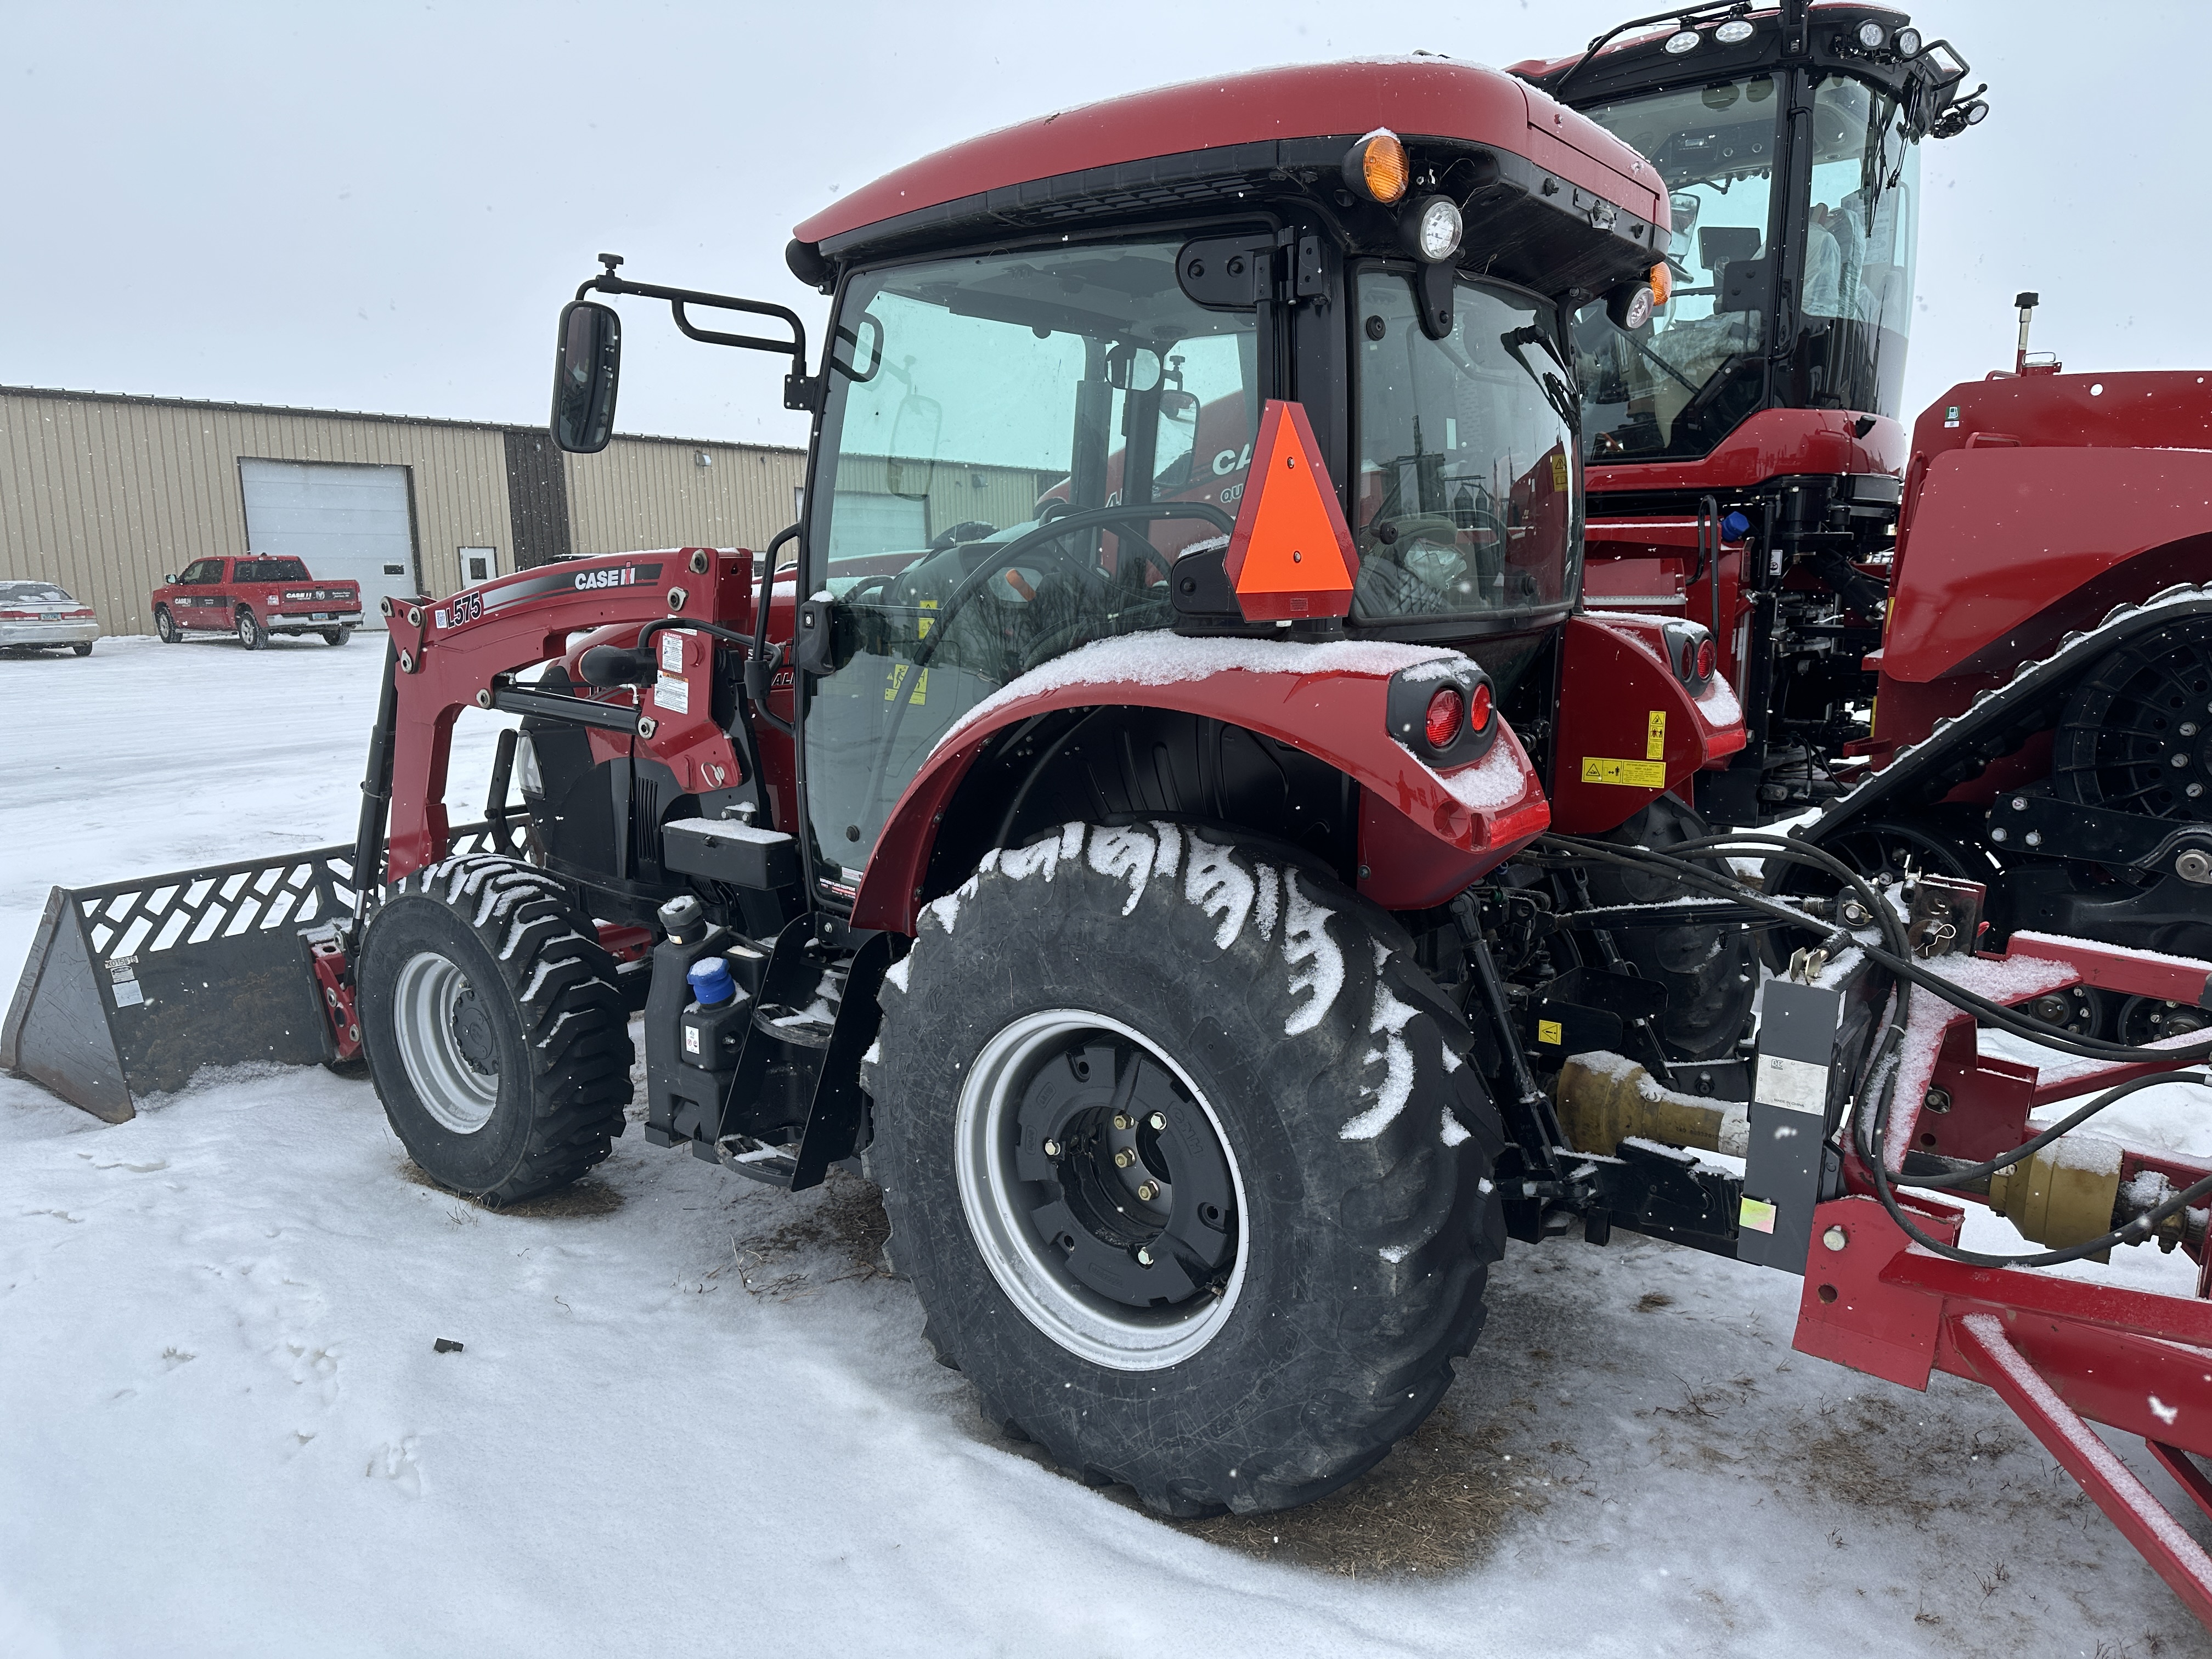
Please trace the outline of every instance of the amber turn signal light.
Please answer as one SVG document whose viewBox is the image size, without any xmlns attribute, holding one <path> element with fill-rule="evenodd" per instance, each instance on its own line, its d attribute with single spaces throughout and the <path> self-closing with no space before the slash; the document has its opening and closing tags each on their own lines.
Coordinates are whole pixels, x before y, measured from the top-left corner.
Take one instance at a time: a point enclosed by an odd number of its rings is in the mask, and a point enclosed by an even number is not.
<svg viewBox="0 0 2212 1659">
<path fill-rule="evenodd" d="M 1650 268 L 1648 281 L 1652 292 L 1655 308 L 1667 306 L 1671 297 L 1672 277 L 1669 265 L 1662 259 Z"/>
<path fill-rule="evenodd" d="M 1402 142 L 1389 130 L 1378 128 L 1357 142 L 1346 154 L 1342 168 L 1346 182 L 1358 195 L 1382 205 L 1395 205 L 1407 195 L 1411 181 L 1410 164 Z"/>
</svg>

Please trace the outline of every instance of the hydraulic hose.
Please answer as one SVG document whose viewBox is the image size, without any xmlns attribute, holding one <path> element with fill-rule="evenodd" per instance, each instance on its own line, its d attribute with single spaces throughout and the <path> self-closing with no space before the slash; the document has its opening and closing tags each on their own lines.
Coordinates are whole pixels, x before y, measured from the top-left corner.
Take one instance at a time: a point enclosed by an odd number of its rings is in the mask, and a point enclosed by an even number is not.
<svg viewBox="0 0 2212 1659">
<path fill-rule="evenodd" d="M 1911 1239 L 1937 1255 L 1975 1267 L 2033 1267 L 2063 1264 L 2149 1237 L 2159 1224 L 2212 1195 L 2211 1175 L 2095 1239 L 2050 1251 L 2006 1256 L 1966 1250 L 1929 1235 L 1896 1199 L 1894 1184 L 1956 1189 L 2021 1162 L 2138 1090 L 2169 1082 L 2205 1082 L 2205 1074 L 2167 1072 L 2121 1084 L 2000 1158 L 1926 1178 L 1891 1171 L 1875 1149 L 1884 1139 L 1902 1068 L 1896 1061 L 1908 1020 L 1911 993 L 1916 987 L 2027 1040 L 2092 1059 L 2126 1061 L 2166 1060 L 2189 1065 L 2212 1058 L 2212 1041 L 2189 1048 L 2136 1047 L 2061 1033 L 1942 978 L 1913 960 L 1900 918 L 1862 876 L 1830 854 L 1790 838 L 1739 830 L 1675 844 L 1669 854 L 1555 835 L 1539 842 L 1539 858 L 1553 864 L 1592 861 L 1666 870 L 1686 884 L 1755 908 L 1832 940 L 1838 935 L 1816 918 L 1692 861 L 1692 857 L 1719 858 L 1734 852 L 1821 869 L 1858 893 L 1880 929 L 1887 948 L 1843 933 L 1898 981 L 1886 1025 L 1869 1058 L 1866 1074 L 1879 1080 L 1873 1110 L 1853 1112 L 1852 1146 L 1870 1174 L 1880 1202 Z"/>
</svg>

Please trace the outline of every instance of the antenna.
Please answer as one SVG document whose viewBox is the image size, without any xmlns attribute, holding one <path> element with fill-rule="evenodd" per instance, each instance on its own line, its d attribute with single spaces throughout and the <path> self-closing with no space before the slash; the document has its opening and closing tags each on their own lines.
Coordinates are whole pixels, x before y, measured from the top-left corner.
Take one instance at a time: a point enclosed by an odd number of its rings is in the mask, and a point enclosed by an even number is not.
<svg viewBox="0 0 2212 1659">
<path fill-rule="evenodd" d="M 2039 303 L 2039 295 L 2033 291 L 2022 291 L 2016 295 L 2014 303 L 2018 310 L 2019 329 L 2016 355 L 2015 374 L 2024 375 L 2027 369 L 2030 325 L 2033 311 Z"/>
</svg>

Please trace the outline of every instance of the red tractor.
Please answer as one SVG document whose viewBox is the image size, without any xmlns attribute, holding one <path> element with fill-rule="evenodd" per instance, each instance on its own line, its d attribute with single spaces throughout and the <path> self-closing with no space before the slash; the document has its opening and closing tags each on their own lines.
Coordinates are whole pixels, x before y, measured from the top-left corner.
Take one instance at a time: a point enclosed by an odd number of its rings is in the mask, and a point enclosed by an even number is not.
<svg viewBox="0 0 2212 1659">
<path fill-rule="evenodd" d="M 623 295 L 664 302 L 692 339 L 787 357 L 786 403 L 813 416 L 805 519 L 754 555 L 707 547 L 562 562 L 387 609 L 392 641 L 355 847 L 56 895 L 0 1043 L 0 1061 L 110 1115 L 213 1059 L 365 1060 L 395 1132 L 433 1180 L 494 1206 L 547 1192 L 605 1158 L 632 1102 L 630 1020 L 642 1017 L 646 1139 L 787 1190 L 858 1159 L 879 1184 L 930 1343 L 995 1420 L 1171 1516 L 1290 1506 L 1354 1479 L 1432 1409 L 1480 1330 L 1486 1274 L 1505 1243 L 1622 1227 L 1807 1275 L 1806 1346 L 1888 1376 L 2050 1361 L 2026 1334 L 1972 1322 L 2031 1298 L 2093 1374 L 2106 1341 L 2212 1344 L 2203 1304 L 1980 1267 L 1963 1282 L 1917 1271 L 1954 1265 L 1958 1212 L 1896 1184 L 1970 1192 L 2071 1257 L 2153 1238 L 2200 1254 L 2212 1170 L 2130 1148 L 2058 1193 L 2022 1176 L 2053 1143 L 2026 1125 L 2033 1103 L 2159 1077 L 2202 1054 L 2068 1038 L 2093 1064 L 2053 1079 L 1978 1056 L 1972 1023 L 2043 1029 L 1974 990 L 1978 887 L 1875 881 L 1803 846 L 1708 836 L 1684 796 L 1743 744 L 1737 705 L 1695 621 L 1583 611 L 1574 308 L 1595 294 L 1627 307 L 1668 244 L 1668 203 L 1647 163 L 1568 109 L 1489 70 L 1418 58 L 1273 70 L 1065 111 L 914 163 L 800 226 L 787 262 L 834 302 L 820 368 L 784 307 L 625 279 L 611 255 L 561 316 L 552 432 L 586 456 L 613 433 Z M 2211 969 L 2060 939 L 2014 939 L 2002 988 L 2108 985 L 2202 1006 Z M 453 722 L 472 708 L 509 712 L 484 824 L 457 830 L 442 805 Z M 2212 1410 L 2142 1425 L 2141 1402 L 2107 1389 L 2082 1407 L 2186 1455 L 2212 1449 Z M 1835 894 L 1784 902 L 1735 881 L 1726 859 L 1747 849 L 1825 877 Z M 1747 1051 L 1754 927 L 1802 938 Z M 2166 1551 L 2177 1583 L 2212 1608 L 2212 1563 Z M 2062 1438 L 2080 1419 L 2036 1396 L 2021 1408 Z M 2212 1401 L 2176 1370 L 2166 1399 Z"/>
<path fill-rule="evenodd" d="M 1777 9 L 1711 4 L 1623 25 L 1572 56 L 1515 69 L 1650 157 L 1672 199 L 1671 241 L 1647 294 L 1625 309 L 1585 305 L 1576 321 L 1590 483 L 1585 595 L 1593 606 L 1705 621 L 1745 703 L 1748 740 L 1727 769 L 1700 775 L 1695 799 L 1708 817 L 1740 825 L 1816 812 L 1801 835 L 1868 872 L 1916 867 L 1985 884 L 1992 926 L 2070 933 L 2169 951 L 2204 951 L 2212 891 L 2212 606 L 2165 590 L 2203 574 L 2202 538 L 2212 532 L 2212 403 L 2198 374 L 2067 375 L 2026 351 L 2032 293 L 2021 295 L 2021 350 L 2011 370 L 1948 391 L 1907 434 L 1899 403 L 1913 294 L 1921 142 L 1963 133 L 1987 112 L 1960 57 L 1891 8 L 1791 2 Z M 2194 1012 L 2087 989 L 2037 1005 L 2055 1023 L 2138 1041 L 2199 1026 Z"/>
</svg>

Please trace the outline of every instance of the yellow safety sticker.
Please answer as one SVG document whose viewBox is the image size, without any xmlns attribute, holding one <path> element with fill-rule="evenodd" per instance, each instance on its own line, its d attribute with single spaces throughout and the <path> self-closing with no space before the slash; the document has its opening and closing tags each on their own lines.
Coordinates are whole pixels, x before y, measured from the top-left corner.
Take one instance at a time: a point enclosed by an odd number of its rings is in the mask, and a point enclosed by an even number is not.
<svg viewBox="0 0 2212 1659">
<path fill-rule="evenodd" d="M 1665 710 L 1656 710 L 1648 713 L 1645 759 L 1652 761 L 1662 760 L 1664 757 L 1667 715 Z"/>
<path fill-rule="evenodd" d="M 1776 1205 L 1744 1195 L 1741 1200 L 1739 1224 L 1741 1229 L 1758 1231 L 1771 1235 L 1774 1231 L 1777 1214 Z"/>
<path fill-rule="evenodd" d="M 1581 764 L 1581 781 L 1588 783 L 1662 789 L 1668 784 L 1664 763 L 1584 757 Z"/>
<path fill-rule="evenodd" d="M 1540 1020 L 1537 1024 L 1537 1036 L 1540 1045 L 1563 1046 L 1564 1039 L 1563 1026 L 1559 1021 Z"/>
<path fill-rule="evenodd" d="M 1553 484 L 1555 490 L 1564 491 L 1567 488 L 1568 471 L 1566 457 L 1562 450 L 1555 448 L 1550 455 Z"/>
</svg>

